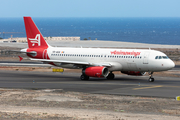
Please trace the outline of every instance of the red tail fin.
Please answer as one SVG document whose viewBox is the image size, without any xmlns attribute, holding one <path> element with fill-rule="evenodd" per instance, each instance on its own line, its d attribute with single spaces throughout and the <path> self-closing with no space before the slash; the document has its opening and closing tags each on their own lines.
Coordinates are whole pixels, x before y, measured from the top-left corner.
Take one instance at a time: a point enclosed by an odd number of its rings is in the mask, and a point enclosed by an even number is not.
<svg viewBox="0 0 180 120">
<path fill-rule="evenodd" d="M 24 17 L 24 21 L 26 32 L 28 44 L 29 49 L 30 48 L 47 48 L 48 46 L 48 45 L 44 39 L 42 35 L 33 21 L 31 17 Z"/>
</svg>

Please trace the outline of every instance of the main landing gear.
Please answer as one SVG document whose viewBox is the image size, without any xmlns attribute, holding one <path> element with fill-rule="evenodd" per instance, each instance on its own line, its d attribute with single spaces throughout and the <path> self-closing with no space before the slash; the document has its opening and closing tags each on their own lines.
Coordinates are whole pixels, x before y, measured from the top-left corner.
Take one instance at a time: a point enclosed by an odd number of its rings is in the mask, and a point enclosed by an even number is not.
<svg viewBox="0 0 180 120">
<path fill-rule="evenodd" d="M 150 82 L 154 82 L 154 79 L 152 73 L 153 75 L 153 72 L 149 72 L 149 76 L 150 76 L 148 80 Z"/>
<path fill-rule="evenodd" d="M 81 80 L 89 80 L 89 76 L 88 76 L 84 74 L 83 73 L 80 77 Z"/>
<path fill-rule="evenodd" d="M 81 80 L 89 80 L 89 76 L 86 75 L 83 71 L 85 71 L 86 67 L 87 66 L 83 66 L 82 72 L 82 75 L 80 77 Z"/>
<path fill-rule="evenodd" d="M 114 79 L 115 75 L 111 72 L 113 71 L 111 71 L 106 78 L 110 80 L 110 79 Z"/>
</svg>

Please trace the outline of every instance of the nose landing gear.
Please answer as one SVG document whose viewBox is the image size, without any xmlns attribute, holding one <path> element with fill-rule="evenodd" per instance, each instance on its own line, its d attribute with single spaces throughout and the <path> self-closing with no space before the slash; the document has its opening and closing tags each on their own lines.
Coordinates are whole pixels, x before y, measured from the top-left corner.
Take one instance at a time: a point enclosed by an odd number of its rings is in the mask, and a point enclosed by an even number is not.
<svg viewBox="0 0 180 120">
<path fill-rule="evenodd" d="M 149 72 L 149 76 L 150 76 L 148 80 L 150 82 L 154 82 L 153 73 L 154 72 Z"/>
</svg>

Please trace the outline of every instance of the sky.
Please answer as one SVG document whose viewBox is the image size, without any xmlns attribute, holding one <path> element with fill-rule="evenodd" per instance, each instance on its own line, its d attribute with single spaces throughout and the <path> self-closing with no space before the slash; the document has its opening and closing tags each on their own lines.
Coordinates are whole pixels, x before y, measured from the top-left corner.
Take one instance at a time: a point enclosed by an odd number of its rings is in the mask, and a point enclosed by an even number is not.
<svg viewBox="0 0 180 120">
<path fill-rule="evenodd" d="M 0 18 L 5 17 L 20 17 L 24 16 L 39 17 L 180 17 L 180 0 L 0 0 Z"/>
</svg>

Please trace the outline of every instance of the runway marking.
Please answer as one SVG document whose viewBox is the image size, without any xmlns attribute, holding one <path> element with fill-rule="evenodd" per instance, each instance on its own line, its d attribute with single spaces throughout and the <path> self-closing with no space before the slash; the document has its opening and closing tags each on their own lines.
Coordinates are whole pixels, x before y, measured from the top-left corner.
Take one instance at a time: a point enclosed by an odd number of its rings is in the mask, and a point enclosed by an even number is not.
<svg viewBox="0 0 180 120">
<path fill-rule="evenodd" d="M 147 89 L 153 88 L 164 87 L 161 85 L 157 86 L 146 87 L 136 88 L 132 89 L 134 90 Z"/>
</svg>

